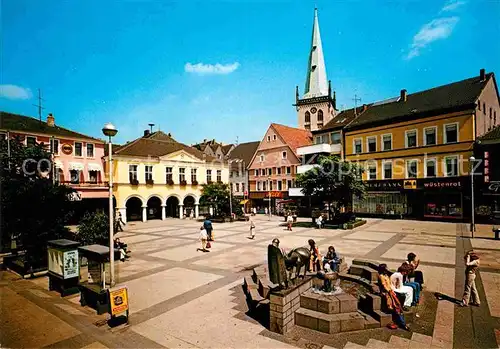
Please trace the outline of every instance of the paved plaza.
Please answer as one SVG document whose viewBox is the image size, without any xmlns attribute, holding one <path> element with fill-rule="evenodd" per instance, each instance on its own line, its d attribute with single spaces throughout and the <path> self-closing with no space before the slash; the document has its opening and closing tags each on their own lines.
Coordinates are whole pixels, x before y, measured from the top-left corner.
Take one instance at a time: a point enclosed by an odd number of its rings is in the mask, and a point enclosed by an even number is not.
<svg viewBox="0 0 500 349">
<path fill-rule="evenodd" d="M 79 306 L 79 295 L 60 298 L 57 293 L 48 291 L 47 277 L 24 280 L 9 272 L 1 272 L 0 347 L 30 348 L 35 347 L 68 348 L 306 348 L 456 348 L 494 348 L 500 343 L 500 241 L 486 239 L 487 229 L 483 227 L 482 238 L 471 240 L 465 224 L 370 219 L 366 225 L 353 230 L 320 230 L 309 228 L 295 228 L 290 233 L 281 225 L 282 219 L 256 216 L 256 240 L 248 240 L 249 222 L 214 224 L 215 241 L 207 254 L 197 250 L 200 223 L 188 219 L 129 223 L 119 235 L 132 251 L 132 259 L 117 263 L 117 282 L 129 288 L 131 316 L 129 325 L 110 329 L 103 321 L 107 315 L 98 316 L 92 309 Z M 401 330 L 377 329 L 362 336 L 355 333 L 337 335 L 334 339 L 311 336 L 298 330 L 283 336 L 271 332 L 249 315 L 242 288 L 243 277 L 249 275 L 253 267 L 266 263 L 267 245 L 277 236 L 285 249 L 306 245 L 309 238 L 314 238 L 324 253 L 331 244 L 350 263 L 356 256 L 387 263 L 392 268 L 398 267 L 409 251 L 420 255 L 425 281 L 425 298 L 418 310 L 422 319 L 412 326 L 413 332 L 409 333 Z M 481 307 L 461 308 L 446 300 L 437 300 L 433 293 L 438 292 L 452 298 L 461 298 L 464 280 L 463 254 L 470 248 L 476 249 L 483 260 L 476 280 L 482 303 Z"/>
</svg>

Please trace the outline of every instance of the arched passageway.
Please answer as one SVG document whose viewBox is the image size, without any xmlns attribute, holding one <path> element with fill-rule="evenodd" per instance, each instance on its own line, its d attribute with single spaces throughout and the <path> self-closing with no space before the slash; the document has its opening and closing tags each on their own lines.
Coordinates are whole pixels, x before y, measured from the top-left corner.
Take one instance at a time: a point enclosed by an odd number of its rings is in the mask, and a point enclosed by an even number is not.
<svg viewBox="0 0 500 349">
<path fill-rule="evenodd" d="M 155 196 L 153 196 L 148 200 L 147 205 L 147 220 L 158 219 L 162 219 L 162 209 L 161 205 L 162 205 L 161 199 Z"/>
<path fill-rule="evenodd" d="M 189 195 L 185 197 L 183 201 L 183 206 L 184 212 L 186 217 L 190 217 L 191 211 L 192 213 L 192 210 L 194 215 L 195 205 L 195 199 L 193 196 Z"/>
<path fill-rule="evenodd" d="M 142 202 L 139 198 L 135 197 L 132 197 L 127 200 L 126 205 L 126 215 L 127 221 L 141 221 L 142 219 Z"/>
<path fill-rule="evenodd" d="M 172 196 L 167 199 L 166 204 L 166 216 L 169 217 L 173 217 L 178 218 L 179 216 L 179 200 L 176 196 Z"/>
</svg>

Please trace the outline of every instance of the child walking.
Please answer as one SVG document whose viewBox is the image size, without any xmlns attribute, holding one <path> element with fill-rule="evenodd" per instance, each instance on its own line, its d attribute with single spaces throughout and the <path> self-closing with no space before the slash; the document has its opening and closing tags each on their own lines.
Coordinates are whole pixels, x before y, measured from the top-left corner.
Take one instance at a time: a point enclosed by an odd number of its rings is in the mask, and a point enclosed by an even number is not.
<svg viewBox="0 0 500 349">
<path fill-rule="evenodd" d="M 207 245 L 208 235 L 206 230 L 203 226 L 201 227 L 200 228 L 200 234 L 199 239 L 201 242 L 202 249 L 197 249 L 198 251 L 200 250 L 203 252 L 208 252 L 210 251 L 206 249 Z"/>
</svg>

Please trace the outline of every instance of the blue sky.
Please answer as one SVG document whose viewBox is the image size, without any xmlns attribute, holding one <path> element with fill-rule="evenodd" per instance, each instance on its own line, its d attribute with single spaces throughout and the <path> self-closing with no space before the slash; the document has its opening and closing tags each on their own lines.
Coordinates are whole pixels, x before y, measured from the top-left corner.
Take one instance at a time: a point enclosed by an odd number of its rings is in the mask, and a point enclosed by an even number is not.
<svg viewBox="0 0 500 349">
<path fill-rule="evenodd" d="M 120 129 L 115 141 L 119 143 L 139 137 L 150 122 L 173 135 L 179 141 L 190 144 L 211 137 L 224 142 L 260 140 L 271 121 L 296 126 L 297 122 L 294 106 L 295 84 L 303 91 L 311 36 L 314 5 L 318 6 L 321 33 L 328 77 L 337 93 L 338 106 L 351 107 L 355 93 L 366 103 L 395 96 L 405 87 L 409 93 L 477 75 L 480 68 L 500 73 L 500 45 L 493 39 L 500 37 L 500 2 L 475 0 L 389 1 L 232 1 L 174 2 L 154 0 L 121 1 L 75 0 L 70 1 L 4 0 L 2 4 L 2 38 L 1 110 L 37 116 L 36 101 L 37 87 L 43 90 L 45 113 L 53 112 L 56 124 L 100 138 L 102 125 L 109 120 Z"/>
</svg>

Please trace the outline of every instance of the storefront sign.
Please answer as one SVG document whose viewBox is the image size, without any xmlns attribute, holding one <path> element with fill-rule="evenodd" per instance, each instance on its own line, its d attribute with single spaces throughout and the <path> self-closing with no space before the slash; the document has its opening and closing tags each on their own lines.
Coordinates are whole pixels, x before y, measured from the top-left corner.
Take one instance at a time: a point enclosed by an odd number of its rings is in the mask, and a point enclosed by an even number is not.
<svg viewBox="0 0 500 349">
<path fill-rule="evenodd" d="M 283 198 L 283 192 L 279 191 L 272 191 L 270 192 L 250 192 L 250 196 L 248 196 L 252 199 L 265 199 L 270 197 L 273 198 Z"/>
<path fill-rule="evenodd" d="M 82 196 L 80 192 L 73 192 L 69 194 L 68 195 L 68 200 L 71 201 L 80 201 L 82 200 Z"/>
<path fill-rule="evenodd" d="M 403 188 L 403 181 L 401 180 L 380 180 L 372 181 L 374 180 L 370 181 L 365 181 L 365 186 L 368 191 L 385 191 L 398 190 Z"/>
<path fill-rule="evenodd" d="M 128 293 L 126 287 L 122 287 L 122 288 L 114 290 L 109 290 L 109 295 L 111 311 L 111 315 L 114 316 L 128 311 Z"/>
<path fill-rule="evenodd" d="M 63 256 L 64 264 L 64 274 L 63 278 L 66 279 L 70 278 L 77 277 L 79 276 L 78 259 L 78 252 L 79 251 L 76 250 L 72 251 L 68 251 L 64 252 L 64 258 Z"/>
<path fill-rule="evenodd" d="M 436 181 L 432 182 L 425 183 L 423 184 L 424 188 L 461 188 L 461 183 L 458 179 L 457 181 L 447 182 Z"/>
<path fill-rule="evenodd" d="M 416 189 L 417 187 L 417 181 L 415 180 L 405 180 L 404 183 L 404 189 Z"/>
<path fill-rule="evenodd" d="M 486 191 L 488 194 L 495 195 L 500 195 L 500 181 L 491 181 L 487 187 Z"/>
<path fill-rule="evenodd" d="M 66 155 L 71 155 L 73 153 L 73 149 L 72 145 L 68 144 L 63 144 L 61 147 L 62 152 Z"/>
</svg>

